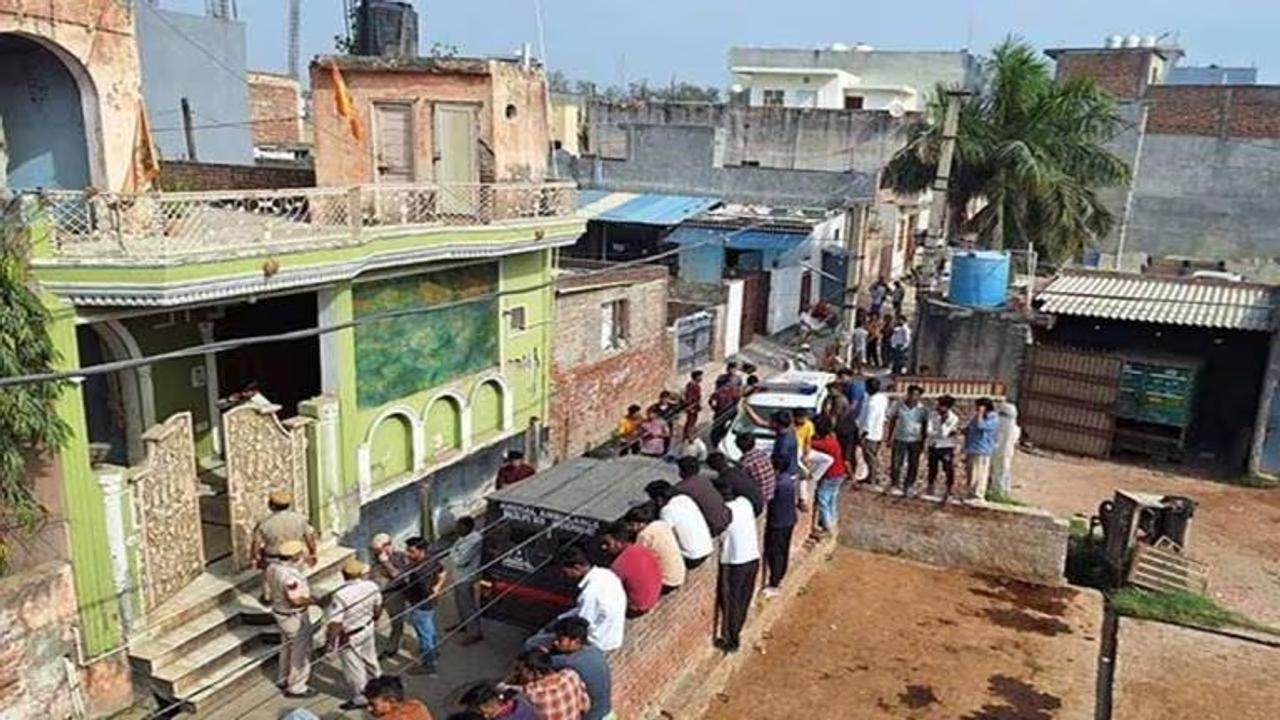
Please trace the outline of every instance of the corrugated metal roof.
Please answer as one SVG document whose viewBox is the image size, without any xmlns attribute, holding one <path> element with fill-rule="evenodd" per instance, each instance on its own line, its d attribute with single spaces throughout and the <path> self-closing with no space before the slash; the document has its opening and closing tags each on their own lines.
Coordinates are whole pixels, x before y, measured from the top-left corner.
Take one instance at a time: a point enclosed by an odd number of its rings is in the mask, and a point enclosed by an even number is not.
<svg viewBox="0 0 1280 720">
<path fill-rule="evenodd" d="M 611 193 L 598 197 L 594 193 L 587 198 L 587 205 L 579 201 L 579 215 L 592 219 L 613 222 L 666 226 L 675 225 L 723 203 L 719 198 L 657 194 Z"/>
<path fill-rule="evenodd" d="M 1177 325 L 1244 330 L 1270 331 L 1276 328 L 1272 287 L 1264 285 L 1099 272 L 1064 274 L 1050 283 L 1036 298 L 1040 310 L 1047 313 Z"/>
<path fill-rule="evenodd" d="M 681 226 L 665 238 L 666 242 L 681 244 L 694 244 L 709 241 L 719 242 L 729 249 L 740 250 L 766 250 L 775 249 L 785 251 L 806 240 L 810 235 L 809 230 L 785 231 L 762 229 L 748 229 L 716 228 L 696 226 Z"/>
</svg>

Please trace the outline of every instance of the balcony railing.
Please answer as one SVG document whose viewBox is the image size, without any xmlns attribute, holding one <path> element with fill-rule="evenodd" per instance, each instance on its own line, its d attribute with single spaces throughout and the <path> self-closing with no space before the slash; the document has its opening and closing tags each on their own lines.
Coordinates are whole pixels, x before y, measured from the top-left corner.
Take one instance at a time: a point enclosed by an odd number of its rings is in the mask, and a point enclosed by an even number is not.
<svg viewBox="0 0 1280 720">
<path fill-rule="evenodd" d="M 446 226 L 492 225 L 531 219 L 569 216 L 575 211 L 576 188 L 572 183 L 504 184 L 462 184 L 368 185 L 363 186 L 204 192 L 159 192 L 139 194 L 60 191 L 43 191 L 37 196 L 41 209 L 35 212 L 49 223 L 53 256 L 70 259 L 162 259 L 205 255 L 246 254 L 304 246 L 359 244 L 375 238 Z"/>
</svg>

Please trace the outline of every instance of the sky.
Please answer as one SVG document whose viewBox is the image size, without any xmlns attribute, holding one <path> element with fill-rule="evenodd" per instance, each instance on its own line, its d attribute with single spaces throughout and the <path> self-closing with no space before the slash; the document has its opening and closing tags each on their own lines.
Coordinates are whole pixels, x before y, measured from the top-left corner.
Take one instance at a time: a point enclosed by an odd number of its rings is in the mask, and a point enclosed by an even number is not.
<svg viewBox="0 0 1280 720">
<path fill-rule="evenodd" d="M 811 47 L 862 42 L 884 50 L 972 50 L 984 52 L 1011 32 L 1039 47 L 1100 46 L 1108 34 L 1176 35 L 1187 54 L 1182 63 L 1257 66 L 1261 82 L 1280 82 L 1280 44 L 1274 41 L 1280 23 L 1280 2 L 1268 0 L 920 0 L 904 3 L 852 0 L 541 0 L 548 65 L 572 78 L 613 85 L 645 79 L 662 84 L 675 80 L 724 87 L 728 82 L 726 55 L 732 45 Z M 538 53 L 537 0 L 413 0 L 419 14 L 420 48 L 424 51 L 436 42 L 458 47 L 462 55 L 509 54 L 528 41 Z M 283 71 L 286 65 L 285 24 L 287 0 L 236 0 L 240 19 L 246 26 L 250 69 Z M 303 0 L 303 59 L 333 51 L 333 36 L 343 32 L 342 0 Z M 158 0 L 163 8 L 203 14 L 205 0 Z"/>
</svg>

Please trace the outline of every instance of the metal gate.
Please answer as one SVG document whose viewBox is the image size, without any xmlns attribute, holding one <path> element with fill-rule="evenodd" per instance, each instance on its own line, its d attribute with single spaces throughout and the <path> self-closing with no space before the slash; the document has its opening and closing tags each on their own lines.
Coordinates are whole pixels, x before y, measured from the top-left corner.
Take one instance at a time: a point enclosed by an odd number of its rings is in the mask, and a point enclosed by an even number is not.
<svg viewBox="0 0 1280 720">
<path fill-rule="evenodd" d="M 1114 435 L 1114 406 L 1118 392 L 1123 359 L 1116 355 L 1072 348 L 1036 345 L 1029 348 L 1025 360 L 1019 396 L 1019 416 L 1025 439 L 1040 447 L 1091 456 L 1105 456 L 1110 453 Z"/>
<path fill-rule="evenodd" d="M 709 312 L 703 311 L 676 319 L 677 349 L 677 371 L 682 373 L 691 371 L 710 362 L 711 358 L 713 334 L 713 318 Z"/>
</svg>

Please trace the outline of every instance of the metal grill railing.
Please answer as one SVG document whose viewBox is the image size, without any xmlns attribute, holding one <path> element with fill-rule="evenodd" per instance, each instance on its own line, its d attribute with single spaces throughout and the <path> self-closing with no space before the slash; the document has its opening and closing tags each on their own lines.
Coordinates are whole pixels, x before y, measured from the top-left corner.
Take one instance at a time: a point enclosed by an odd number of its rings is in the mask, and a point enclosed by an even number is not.
<svg viewBox="0 0 1280 720">
<path fill-rule="evenodd" d="M 265 249 L 281 245 L 358 244 L 385 234 L 389 230 L 490 224 L 527 219 L 569 216 L 575 209 L 576 189 L 573 183 L 374 185 L 288 189 L 133 194 L 66 191 L 39 192 L 37 217 L 43 216 L 49 224 L 54 256 L 69 258 L 123 258 L 152 259 Z"/>
</svg>

